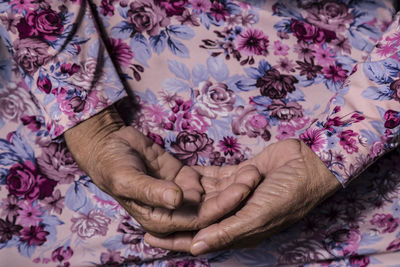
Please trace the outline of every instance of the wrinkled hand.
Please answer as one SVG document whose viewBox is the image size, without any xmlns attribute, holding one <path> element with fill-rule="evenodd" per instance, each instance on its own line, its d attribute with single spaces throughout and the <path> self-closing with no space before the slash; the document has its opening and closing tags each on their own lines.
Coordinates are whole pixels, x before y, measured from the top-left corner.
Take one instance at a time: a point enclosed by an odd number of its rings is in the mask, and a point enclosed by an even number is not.
<svg viewBox="0 0 400 267">
<path fill-rule="evenodd" d="M 226 178 L 225 181 L 207 191 L 200 184 L 201 174 L 193 168 L 186 166 L 138 131 L 129 126 L 125 126 L 117 111 L 111 107 L 70 129 L 64 134 L 68 147 L 81 169 L 85 171 L 99 188 L 110 195 L 116 200 L 148 231 L 156 235 L 179 231 L 197 230 L 208 225 L 234 209 L 252 190 L 258 184 L 260 176 L 256 168 L 251 166 L 242 169 L 234 175 Z M 209 195 L 205 201 L 204 194 Z"/>
<path fill-rule="evenodd" d="M 225 176 L 239 171 L 243 168 L 255 165 L 263 179 L 243 206 L 232 215 L 195 233 L 178 233 L 165 237 L 156 237 L 150 234 L 146 234 L 145 239 L 151 245 L 173 250 L 190 252 L 196 255 L 232 247 L 254 246 L 272 234 L 277 232 L 299 220 L 321 201 L 341 187 L 339 182 L 308 147 L 303 143 L 294 139 L 279 142 L 267 147 L 254 158 L 238 165 L 212 169 L 213 168 L 199 167 L 195 169 L 203 175 L 202 184 L 206 189 L 211 177 Z"/>
</svg>

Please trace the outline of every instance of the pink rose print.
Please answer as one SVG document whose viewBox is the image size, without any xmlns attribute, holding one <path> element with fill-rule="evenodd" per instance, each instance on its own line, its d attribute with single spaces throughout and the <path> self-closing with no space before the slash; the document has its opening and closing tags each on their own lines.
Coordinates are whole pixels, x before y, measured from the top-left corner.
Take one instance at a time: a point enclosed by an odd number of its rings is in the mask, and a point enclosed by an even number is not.
<svg viewBox="0 0 400 267">
<path fill-rule="evenodd" d="M 39 37 L 43 38 L 48 41 L 54 41 L 57 39 L 57 35 L 59 35 L 63 32 L 64 28 L 61 22 L 61 19 L 57 12 L 56 12 L 51 9 L 42 9 L 44 10 L 30 12 L 24 17 L 23 17 L 17 25 L 18 30 L 20 38 L 35 37 Z"/>
<path fill-rule="evenodd" d="M 91 238 L 97 235 L 105 236 L 107 232 L 111 219 L 100 210 L 92 210 L 86 215 L 81 213 L 79 217 L 70 219 L 73 223 L 70 230 L 74 233 L 77 233 L 80 238 L 84 239 Z"/>
<path fill-rule="evenodd" d="M 299 104 L 295 102 L 287 103 L 287 105 L 284 101 L 280 100 L 275 100 L 268 106 L 268 110 L 272 111 L 271 112 L 271 117 L 275 117 L 283 121 L 288 121 L 294 119 L 299 118 L 303 116 L 302 110 L 302 106 Z"/>
<path fill-rule="evenodd" d="M 232 132 L 236 135 L 246 135 L 253 138 L 260 136 L 267 141 L 270 139 L 270 133 L 267 129 L 268 125 L 268 121 L 266 117 L 262 115 L 258 114 L 255 107 L 249 106 L 244 107 L 240 106 L 235 111 L 236 115 L 232 119 Z"/>
<path fill-rule="evenodd" d="M 48 52 L 49 46 L 44 42 L 40 40 L 31 38 L 27 38 L 25 39 L 18 39 L 13 43 L 14 53 L 14 57 L 19 66 L 25 70 L 28 74 L 33 75 L 37 70 L 41 66 L 45 64 L 49 61 L 51 56 Z"/>
<path fill-rule="evenodd" d="M 206 81 L 200 83 L 197 91 L 194 92 L 198 94 L 196 106 L 197 106 L 197 113 L 200 115 L 205 116 L 209 118 L 214 119 L 218 116 L 228 116 L 229 112 L 233 110 L 233 106 L 235 101 L 235 97 L 233 91 L 228 89 L 227 85 L 223 83 L 218 83 L 213 85 L 210 81 Z"/>
<path fill-rule="evenodd" d="M 129 10 L 127 14 L 128 16 L 128 20 L 133 26 L 135 31 L 140 33 L 145 32 L 150 36 L 154 36 L 159 34 L 160 28 L 169 25 L 170 21 L 165 12 L 165 11 L 155 4 L 153 0 L 138 0 L 131 2 Z"/>
<path fill-rule="evenodd" d="M 56 184 L 56 182 L 52 180 L 43 177 L 36 167 L 33 162 L 29 161 L 25 161 L 24 163 L 15 163 L 10 169 L 10 171 L 6 178 L 6 182 L 7 188 L 12 195 L 19 197 L 23 197 L 28 200 L 32 201 L 38 199 L 42 199 L 46 197 L 51 195 Z"/>
<path fill-rule="evenodd" d="M 336 1 L 330 0 L 326 0 L 319 3 L 313 4 L 311 8 L 308 10 L 309 16 L 305 17 L 307 21 L 319 27 L 332 31 L 345 31 L 347 24 L 349 24 L 354 20 L 354 16 L 350 13 L 348 7 L 343 3 Z"/>
<path fill-rule="evenodd" d="M 291 29 L 293 33 L 299 41 L 311 42 L 318 43 L 329 42 L 336 38 L 336 33 L 333 31 L 321 29 L 314 25 L 304 22 L 296 20 L 292 20 L 291 27 Z"/>
<path fill-rule="evenodd" d="M 257 79 L 256 85 L 260 90 L 261 95 L 266 96 L 272 99 L 280 99 L 286 97 L 287 94 L 292 92 L 296 89 L 294 84 L 298 82 L 298 81 L 294 76 L 290 75 L 281 74 L 278 70 L 272 69 L 267 71 L 267 73 L 262 77 Z"/>
<path fill-rule="evenodd" d="M 185 131 L 179 133 L 175 141 L 171 143 L 171 147 L 174 151 L 174 155 L 185 164 L 190 165 L 194 165 L 197 163 L 199 155 L 207 155 L 213 151 L 213 139 L 208 138 L 207 134 L 198 132 L 190 133 Z"/>
</svg>

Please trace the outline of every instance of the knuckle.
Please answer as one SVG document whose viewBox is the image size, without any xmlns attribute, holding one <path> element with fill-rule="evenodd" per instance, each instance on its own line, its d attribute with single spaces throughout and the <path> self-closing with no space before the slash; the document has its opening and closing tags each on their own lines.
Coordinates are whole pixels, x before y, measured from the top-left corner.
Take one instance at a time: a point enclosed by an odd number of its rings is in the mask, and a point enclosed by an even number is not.
<svg viewBox="0 0 400 267">
<path fill-rule="evenodd" d="M 231 244 L 234 239 L 229 230 L 224 227 L 222 227 L 218 232 L 218 233 L 217 237 L 221 245 L 226 246 Z"/>
</svg>

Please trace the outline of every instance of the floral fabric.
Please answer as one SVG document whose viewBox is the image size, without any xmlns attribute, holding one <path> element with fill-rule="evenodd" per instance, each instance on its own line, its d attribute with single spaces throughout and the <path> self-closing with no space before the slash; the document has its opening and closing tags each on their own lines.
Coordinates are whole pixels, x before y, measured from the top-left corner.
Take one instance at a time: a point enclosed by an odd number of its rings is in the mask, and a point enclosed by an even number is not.
<svg viewBox="0 0 400 267">
<path fill-rule="evenodd" d="M 113 199 L 99 190 L 77 166 L 61 138 L 53 139 L 69 128 L 127 95 L 135 99 L 124 98 L 116 104 L 124 119 L 186 164 L 219 165 L 239 163 L 255 155 L 267 145 L 278 140 L 298 137 L 308 144 L 344 185 L 379 157 L 397 146 L 400 90 L 399 15 L 395 16 L 391 1 L 251 1 L 247 3 L 227 0 L 73 0 L 10 1 L 0 3 L 1 37 L 0 140 L 0 260 L 11 266 L 84 266 L 101 264 L 135 266 L 197 266 L 224 265 L 269 266 L 283 264 L 337 266 L 361 266 L 385 264 L 398 256 L 400 229 L 398 151 L 388 153 L 352 184 L 325 202 L 304 219 L 286 231 L 272 237 L 256 248 L 223 252 L 197 258 L 150 247 L 143 240 L 143 230 Z"/>
</svg>

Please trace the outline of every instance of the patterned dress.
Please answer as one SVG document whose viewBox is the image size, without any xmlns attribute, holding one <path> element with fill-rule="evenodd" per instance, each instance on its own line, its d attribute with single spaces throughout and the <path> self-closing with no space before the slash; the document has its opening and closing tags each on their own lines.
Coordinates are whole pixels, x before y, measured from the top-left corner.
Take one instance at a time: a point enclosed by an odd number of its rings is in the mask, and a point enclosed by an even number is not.
<svg viewBox="0 0 400 267">
<path fill-rule="evenodd" d="M 388 266 L 400 263 L 400 152 L 397 148 L 400 122 L 400 13 L 396 14 L 393 0 L 320 0 L 274 1 L 252 0 L 245 2 L 226 0 L 2 0 L 0 6 L 0 266 L 239 266 L 307 265 L 312 266 Z M 144 231 L 111 197 L 99 190 L 79 168 L 68 151 L 62 137 L 63 132 L 114 103 L 126 121 L 187 165 L 216 165 L 237 164 L 257 154 L 268 144 L 288 138 L 299 138 L 309 145 L 343 185 L 343 189 L 315 209 L 297 224 L 265 241 L 256 248 L 220 252 L 197 257 L 151 247 L 143 241 Z"/>
</svg>

